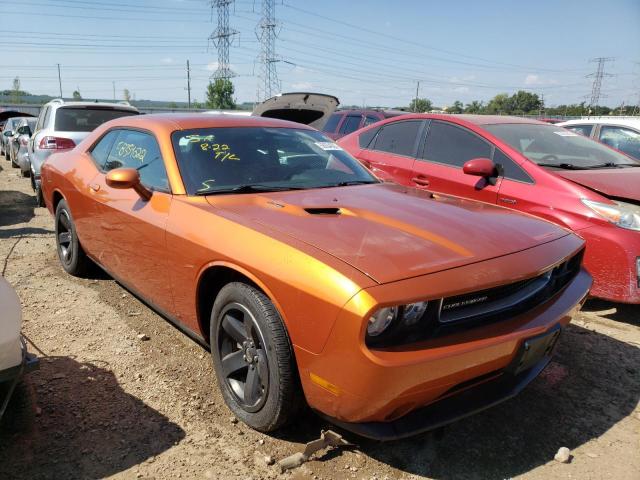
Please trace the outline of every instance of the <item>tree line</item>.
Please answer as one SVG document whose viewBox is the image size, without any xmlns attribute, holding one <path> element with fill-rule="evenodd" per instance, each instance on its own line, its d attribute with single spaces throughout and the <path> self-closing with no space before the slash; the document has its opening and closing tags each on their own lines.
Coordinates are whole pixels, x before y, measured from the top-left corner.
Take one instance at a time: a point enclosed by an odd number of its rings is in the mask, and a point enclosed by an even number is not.
<svg viewBox="0 0 640 480">
<path fill-rule="evenodd" d="M 541 97 L 537 94 L 521 90 L 513 94 L 500 93 L 487 102 L 475 100 L 465 104 L 457 100 L 444 109 L 447 113 L 461 114 L 459 113 L 478 114 L 516 115 L 576 116 L 597 115 L 607 115 L 611 114 L 622 115 L 640 115 L 640 105 L 622 105 L 618 107 L 596 106 L 591 107 L 584 102 L 573 104 L 564 104 L 553 107 L 546 107 Z M 434 110 L 433 102 L 426 98 L 413 99 L 408 108 L 401 109 L 422 113 Z"/>
</svg>

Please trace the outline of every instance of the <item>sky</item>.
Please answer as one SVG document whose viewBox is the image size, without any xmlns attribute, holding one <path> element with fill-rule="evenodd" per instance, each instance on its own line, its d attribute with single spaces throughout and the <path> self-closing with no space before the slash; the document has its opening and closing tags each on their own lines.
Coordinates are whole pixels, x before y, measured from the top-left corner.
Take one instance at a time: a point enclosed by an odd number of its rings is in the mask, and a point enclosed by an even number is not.
<svg viewBox="0 0 640 480">
<path fill-rule="evenodd" d="M 406 106 L 415 97 L 418 80 L 420 97 L 428 98 L 437 106 L 448 106 L 454 101 L 488 100 L 498 93 L 512 93 L 522 88 L 544 96 L 546 106 L 589 101 L 596 64 L 590 59 L 609 56 L 603 81 L 601 105 L 640 104 L 640 0 L 609 0 L 605 2 L 566 0 L 507 1 L 435 0 L 306 1 L 300 0 L 274 0 L 278 35 L 275 43 L 276 67 L 282 91 L 311 91 L 336 95 L 343 104 L 387 107 Z M 59 95 L 57 63 L 60 67 L 63 96 L 70 97 L 77 88 L 84 98 L 113 98 L 122 99 L 125 87 L 135 99 L 187 101 L 186 60 L 190 60 L 192 99 L 204 101 L 207 82 L 217 66 L 217 51 L 208 38 L 217 26 L 217 15 L 209 0 L 21 0 L 15 3 L 4 0 L 0 20 L 0 89 L 11 89 L 13 79 L 19 75 L 22 89 L 35 94 Z M 254 102 L 258 95 L 260 43 L 255 35 L 261 12 L 261 0 L 235 0 L 231 6 L 230 27 L 237 31 L 229 54 L 237 102 Z"/>
</svg>

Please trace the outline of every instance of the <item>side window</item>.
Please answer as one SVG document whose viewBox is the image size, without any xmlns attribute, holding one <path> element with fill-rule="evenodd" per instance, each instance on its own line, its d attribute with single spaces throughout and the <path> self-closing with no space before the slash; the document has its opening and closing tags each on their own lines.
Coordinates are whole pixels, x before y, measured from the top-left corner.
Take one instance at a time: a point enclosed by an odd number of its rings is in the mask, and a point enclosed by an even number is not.
<svg viewBox="0 0 640 480">
<path fill-rule="evenodd" d="M 345 119 L 340 128 L 340 133 L 345 135 L 353 132 L 357 130 L 360 124 L 362 117 L 359 115 L 348 115 Z"/>
<path fill-rule="evenodd" d="M 499 150 L 495 148 L 492 161 L 497 165 L 501 165 L 504 178 L 527 183 L 534 183 L 533 181 L 525 171 L 511 159 Z"/>
<path fill-rule="evenodd" d="M 47 107 L 43 121 L 41 128 L 44 129 L 48 127 L 49 123 L 49 121 L 52 109 L 51 107 Z"/>
<path fill-rule="evenodd" d="M 329 133 L 335 133 L 337 125 L 342 117 L 342 115 L 338 113 L 333 113 L 329 118 L 324 126 L 322 131 Z"/>
<path fill-rule="evenodd" d="M 384 125 L 384 126 L 375 139 L 374 149 L 398 155 L 409 156 L 414 157 L 416 140 L 422 123 L 422 121 L 401 121 Z"/>
<path fill-rule="evenodd" d="M 169 187 L 167 175 L 157 142 L 151 134 L 132 130 L 120 130 L 107 158 L 104 169 L 108 171 L 117 168 L 134 168 L 139 171 L 142 184 L 150 188 L 168 191 Z"/>
<path fill-rule="evenodd" d="M 593 128 L 593 124 L 587 125 L 582 124 L 580 125 L 569 125 L 563 128 L 567 128 L 567 129 L 584 136 L 589 137 L 591 134 Z"/>
<path fill-rule="evenodd" d="M 45 109 L 40 112 L 35 129 L 35 131 L 38 131 L 42 129 L 44 124 L 44 119 L 48 110 L 49 107 L 46 107 Z"/>
<path fill-rule="evenodd" d="M 98 142 L 93 148 L 90 153 L 99 169 L 103 170 L 105 166 L 106 161 L 114 142 L 116 138 L 119 134 L 119 130 L 112 130 L 102 137 Z"/>
<path fill-rule="evenodd" d="M 600 141 L 626 154 L 635 158 L 640 158 L 640 133 L 628 128 L 613 126 L 602 126 L 600 132 Z"/>
<path fill-rule="evenodd" d="M 422 157 L 423 160 L 445 164 L 457 167 L 461 167 L 468 161 L 472 159 L 481 157 L 486 158 L 491 158 L 492 146 L 482 139 L 471 132 L 463 128 L 442 122 L 434 121 L 432 123 L 427 137 L 426 144 Z"/>
<path fill-rule="evenodd" d="M 365 127 L 376 122 L 381 120 L 374 116 L 368 115 L 365 117 L 365 121 L 363 127 Z"/>
</svg>

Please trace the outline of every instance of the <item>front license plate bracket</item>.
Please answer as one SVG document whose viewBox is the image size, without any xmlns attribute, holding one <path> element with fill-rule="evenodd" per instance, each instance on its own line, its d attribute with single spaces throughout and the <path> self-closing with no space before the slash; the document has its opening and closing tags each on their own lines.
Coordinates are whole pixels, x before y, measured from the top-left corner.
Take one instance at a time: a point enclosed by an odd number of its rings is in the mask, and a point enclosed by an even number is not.
<svg viewBox="0 0 640 480">
<path fill-rule="evenodd" d="M 520 347 L 519 351 L 514 360 L 507 369 L 507 371 L 516 375 L 528 370 L 545 358 L 551 356 L 556 345 L 562 329 L 560 325 L 556 324 L 552 329 L 540 335 L 533 337 L 524 340 Z"/>
</svg>

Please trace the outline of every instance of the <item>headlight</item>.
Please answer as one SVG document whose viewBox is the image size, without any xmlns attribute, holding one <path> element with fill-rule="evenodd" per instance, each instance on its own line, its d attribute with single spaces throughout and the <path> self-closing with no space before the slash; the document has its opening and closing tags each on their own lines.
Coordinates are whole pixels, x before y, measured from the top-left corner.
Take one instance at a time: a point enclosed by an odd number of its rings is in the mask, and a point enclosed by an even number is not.
<svg viewBox="0 0 640 480">
<path fill-rule="evenodd" d="M 395 306 L 393 307 L 386 307 L 379 310 L 373 315 L 370 317 L 367 329 L 367 334 L 372 337 L 376 337 L 383 333 L 393 322 L 396 318 L 398 314 L 399 308 Z"/>
<path fill-rule="evenodd" d="M 384 333 L 390 333 L 403 327 L 410 327 L 416 325 L 423 316 L 429 303 L 425 301 L 405 305 L 386 307 L 380 309 L 373 315 L 369 319 L 367 327 L 367 335 L 371 338 L 378 337 Z"/>
<path fill-rule="evenodd" d="M 624 228 L 637 231 L 640 231 L 640 207 L 630 204 L 622 202 L 615 202 L 614 205 L 582 199 L 582 202 L 601 217 L 618 226 Z"/>
</svg>

